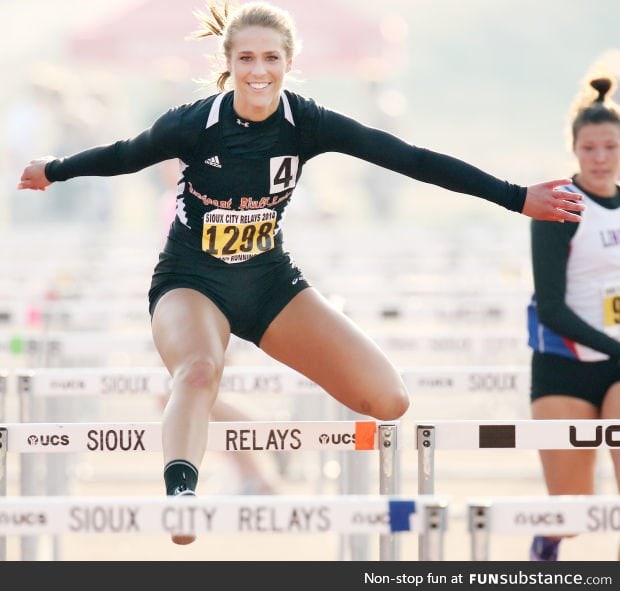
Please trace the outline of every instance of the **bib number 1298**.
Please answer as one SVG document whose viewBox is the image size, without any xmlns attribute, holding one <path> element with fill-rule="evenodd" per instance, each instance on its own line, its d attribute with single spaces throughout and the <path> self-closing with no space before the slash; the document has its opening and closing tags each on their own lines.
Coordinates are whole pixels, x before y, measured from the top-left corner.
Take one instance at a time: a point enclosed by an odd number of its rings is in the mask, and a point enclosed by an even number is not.
<svg viewBox="0 0 620 591">
<path fill-rule="evenodd" d="M 205 214 L 203 223 L 202 242 L 202 250 L 215 257 L 227 263 L 239 263 L 272 249 L 274 245 L 274 233 L 277 216 L 275 211 L 267 209 L 262 209 L 249 212 L 226 211 L 217 209 Z"/>
</svg>

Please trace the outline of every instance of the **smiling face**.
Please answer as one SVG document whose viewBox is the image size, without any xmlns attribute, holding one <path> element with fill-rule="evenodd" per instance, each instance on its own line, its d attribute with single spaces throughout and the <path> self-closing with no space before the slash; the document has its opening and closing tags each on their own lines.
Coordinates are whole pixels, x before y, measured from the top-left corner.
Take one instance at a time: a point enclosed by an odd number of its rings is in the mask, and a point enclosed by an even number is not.
<svg viewBox="0 0 620 591">
<path fill-rule="evenodd" d="M 608 122 L 603 123 L 587 124 L 580 128 L 576 136 L 573 149 L 579 163 L 580 170 L 577 176 L 577 181 L 587 190 L 598 196 L 615 196 L 617 191 L 616 184 L 620 177 L 620 124 Z"/>
<path fill-rule="evenodd" d="M 239 116 L 252 121 L 262 121 L 275 112 L 278 107 L 285 74 L 290 71 L 292 59 L 286 53 L 282 35 L 274 29 L 260 26 L 248 26 L 238 31 L 234 36 L 227 65 L 234 88 L 234 109 Z"/>
</svg>

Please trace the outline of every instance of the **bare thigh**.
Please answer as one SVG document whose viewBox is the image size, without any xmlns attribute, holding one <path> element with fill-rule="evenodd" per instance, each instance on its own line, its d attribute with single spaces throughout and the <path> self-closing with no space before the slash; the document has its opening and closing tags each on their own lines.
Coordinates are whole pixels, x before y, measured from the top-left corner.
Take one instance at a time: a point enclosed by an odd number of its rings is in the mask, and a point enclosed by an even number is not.
<svg viewBox="0 0 620 591">
<path fill-rule="evenodd" d="M 152 332 L 155 345 L 164 363 L 172 375 L 178 367 L 192 359 L 207 359 L 223 368 L 225 351 L 230 337 L 230 330 L 228 322 L 220 310 L 206 297 L 194 290 L 187 288 L 178 288 L 170 291 L 163 295 L 157 304 L 152 319 Z"/>
<path fill-rule="evenodd" d="M 308 288 L 296 295 L 274 320 L 263 335 L 259 346 L 269 355 L 306 376 L 324 389 L 337 400 L 354 411 L 382 420 L 394 420 L 402 416 L 408 407 L 409 401 L 406 388 L 399 373 L 379 347 L 347 317 L 332 306 L 314 288 Z"/>
<path fill-rule="evenodd" d="M 594 469 L 596 458 L 596 450 L 592 449 L 582 450 L 539 450 L 548 492 L 553 495 L 568 494 L 594 494 Z M 532 403 L 532 415 L 534 419 L 594 419 L 599 418 L 598 408 L 584 400 L 569 396 L 552 395 L 539 398 Z"/>
</svg>

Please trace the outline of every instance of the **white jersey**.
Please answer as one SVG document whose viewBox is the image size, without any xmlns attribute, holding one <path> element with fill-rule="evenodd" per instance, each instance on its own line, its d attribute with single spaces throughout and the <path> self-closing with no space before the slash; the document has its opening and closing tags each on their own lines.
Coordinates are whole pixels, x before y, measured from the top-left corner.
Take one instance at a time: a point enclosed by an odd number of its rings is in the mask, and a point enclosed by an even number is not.
<svg viewBox="0 0 620 591">
<path fill-rule="evenodd" d="M 567 264 L 566 303 L 575 313 L 592 326 L 620 340 L 620 208 L 608 209 L 598 204 L 573 185 L 572 189 L 580 192 L 583 196 L 584 209 L 576 232 L 572 239 L 570 252 Z M 593 361 L 607 359 L 608 355 L 574 342 L 578 358 L 585 361 Z"/>
</svg>

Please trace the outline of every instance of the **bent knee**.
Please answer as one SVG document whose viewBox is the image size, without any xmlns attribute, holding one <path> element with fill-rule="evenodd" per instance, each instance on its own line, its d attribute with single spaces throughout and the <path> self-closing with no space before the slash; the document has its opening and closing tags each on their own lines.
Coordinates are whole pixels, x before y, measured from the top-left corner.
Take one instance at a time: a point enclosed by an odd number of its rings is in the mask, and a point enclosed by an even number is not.
<svg viewBox="0 0 620 591">
<path fill-rule="evenodd" d="M 217 389 L 223 373 L 223 365 L 216 363 L 212 358 L 193 358 L 180 365 L 174 373 L 173 377 L 173 381 L 175 388 L 179 388 L 185 391 L 201 391 L 213 389 Z"/>
</svg>

